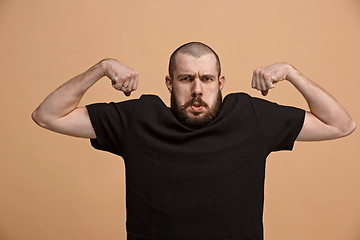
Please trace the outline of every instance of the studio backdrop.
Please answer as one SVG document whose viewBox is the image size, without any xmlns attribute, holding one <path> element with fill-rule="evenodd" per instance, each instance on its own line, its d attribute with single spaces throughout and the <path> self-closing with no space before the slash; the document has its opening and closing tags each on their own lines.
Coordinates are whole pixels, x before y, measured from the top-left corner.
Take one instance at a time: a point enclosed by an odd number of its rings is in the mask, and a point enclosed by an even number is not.
<svg viewBox="0 0 360 240">
<path fill-rule="evenodd" d="M 107 153 L 94 150 L 87 139 L 74 138 L 50 132 L 39 127 L 31 120 L 31 113 L 47 95 L 63 83 L 105 58 L 115 58 L 139 72 L 139 89 L 129 97 L 112 89 L 110 80 L 104 78 L 87 92 L 80 105 L 98 102 L 122 101 L 136 98 L 149 93 L 159 95 L 167 105 L 170 98 L 165 82 L 170 54 L 181 44 L 191 41 L 200 41 L 209 45 L 219 54 L 226 79 L 223 95 L 233 92 L 246 92 L 255 97 L 263 97 L 250 87 L 253 69 L 279 62 L 288 62 L 332 94 L 345 107 L 356 122 L 360 123 L 359 97 L 360 81 L 360 2 L 356 0 L 274 0 L 270 1 L 200 0 L 149 0 L 53 0 L 0 0 L 0 68 L 1 94 L 0 183 L 0 240 L 104 240 L 126 239 L 125 183 L 123 158 Z M 337 140 L 320 142 L 297 142 L 292 152 L 273 153 L 267 158 L 265 188 L 264 225 L 266 240 L 360 240 L 360 136 L 356 130 L 350 137 Z M 267 100 L 308 109 L 305 99 L 288 83 L 284 82 L 266 96 Z"/>
</svg>

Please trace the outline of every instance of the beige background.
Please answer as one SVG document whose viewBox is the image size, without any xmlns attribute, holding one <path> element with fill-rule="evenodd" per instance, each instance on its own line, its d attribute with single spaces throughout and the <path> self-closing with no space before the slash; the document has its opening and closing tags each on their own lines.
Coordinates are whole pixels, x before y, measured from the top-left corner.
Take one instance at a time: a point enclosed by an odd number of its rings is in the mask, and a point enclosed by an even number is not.
<svg viewBox="0 0 360 240">
<path fill-rule="evenodd" d="M 0 0 L 0 73 L 1 87 L 0 234 L 0 240 L 72 240 L 125 239 L 124 168 L 122 159 L 111 154 L 94 150 L 86 139 L 77 139 L 49 132 L 36 126 L 30 118 L 31 113 L 47 95 L 65 81 L 85 70 L 103 58 L 110 57 L 116 58 L 137 70 L 140 76 L 139 90 L 130 97 L 135 99 L 144 93 L 158 93 L 167 104 L 169 97 L 164 82 L 169 56 L 176 47 L 188 41 L 202 41 L 213 47 L 220 56 L 227 81 L 223 94 L 238 91 L 245 91 L 256 97 L 261 95 L 249 87 L 253 69 L 280 61 L 287 61 L 330 92 L 343 104 L 358 124 L 360 116 L 359 106 L 360 0 L 283 0 L 261 1 L 199 0 L 167 1 L 63 0 L 59 1 L 35 0 Z M 360 177 L 359 130 L 350 136 L 341 140 L 313 143 L 297 142 L 293 152 L 274 153 L 268 158 L 264 208 L 265 240 L 310 240 L 314 239 L 339 240 L 360 240 Z M 112 89 L 108 80 L 104 79 L 94 86 L 83 99 L 82 104 L 104 101 L 121 101 L 128 98 Z M 282 83 L 265 98 L 272 101 L 307 108 L 306 101 L 287 83 Z"/>
</svg>

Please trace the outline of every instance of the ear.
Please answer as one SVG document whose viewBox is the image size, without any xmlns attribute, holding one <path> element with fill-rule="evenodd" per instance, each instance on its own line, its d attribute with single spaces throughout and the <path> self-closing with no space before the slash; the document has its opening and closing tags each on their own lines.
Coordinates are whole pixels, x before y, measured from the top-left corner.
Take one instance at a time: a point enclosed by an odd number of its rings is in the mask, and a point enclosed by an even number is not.
<svg viewBox="0 0 360 240">
<path fill-rule="evenodd" d="M 225 76 L 221 76 L 219 79 L 219 89 L 222 90 L 224 86 L 225 82 Z"/>
<path fill-rule="evenodd" d="M 165 82 L 168 89 L 171 94 L 172 91 L 172 80 L 168 74 L 165 78 Z"/>
</svg>

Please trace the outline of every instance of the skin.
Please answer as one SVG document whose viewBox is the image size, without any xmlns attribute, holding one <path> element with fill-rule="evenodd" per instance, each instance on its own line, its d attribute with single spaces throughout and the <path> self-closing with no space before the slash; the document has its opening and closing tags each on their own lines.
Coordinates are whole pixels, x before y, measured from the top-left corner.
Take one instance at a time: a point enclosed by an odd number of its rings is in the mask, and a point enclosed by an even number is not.
<svg viewBox="0 0 360 240">
<path fill-rule="evenodd" d="M 355 123 L 343 107 L 328 93 L 312 81 L 307 78 L 291 65 L 287 63 L 280 63 L 257 69 L 253 72 L 252 87 L 262 92 L 263 96 L 267 95 L 268 91 L 276 87 L 278 82 L 289 81 L 303 96 L 309 105 L 310 111 L 306 112 L 304 124 L 302 129 L 298 136 L 297 140 L 302 141 L 314 141 L 335 139 L 346 136 L 353 132 L 356 127 Z"/>
<path fill-rule="evenodd" d="M 76 137 L 91 138 L 96 138 L 96 135 L 91 123 L 86 107 L 78 107 L 79 102 L 86 91 L 98 81 L 105 76 L 111 80 L 112 87 L 117 90 L 124 92 L 125 96 L 130 96 L 131 92 L 137 90 L 138 80 L 138 73 L 129 67 L 113 59 L 104 59 L 83 73 L 66 82 L 57 89 L 46 98 L 32 114 L 33 120 L 40 126 L 50 130 L 56 132 Z"/>
<path fill-rule="evenodd" d="M 176 69 L 172 80 L 168 74 L 165 79 L 166 85 L 170 93 L 174 92 L 176 95 L 177 105 L 181 107 L 195 97 L 199 97 L 209 106 L 207 107 L 196 102 L 186 108 L 185 110 L 189 118 L 196 118 L 201 117 L 208 112 L 214 105 L 217 99 L 218 91 L 223 89 L 225 81 L 225 77 L 223 76 L 218 77 L 218 73 L 216 69 L 216 59 L 214 55 L 210 53 L 197 58 L 187 54 L 178 53 L 176 57 Z"/>
<path fill-rule="evenodd" d="M 52 131 L 78 137 L 91 138 L 97 138 L 85 107 L 77 107 L 84 93 L 99 80 L 105 76 L 110 79 L 113 87 L 128 96 L 137 89 L 138 75 L 136 71 L 113 59 L 104 59 L 83 73 L 65 83 L 47 97 L 32 114 L 33 120 L 39 125 Z M 288 63 L 280 63 L 254 70 L 253 74 L 252 87 L 260 91 L 265 95 L 280 82 L 289 81 L 304 97 L 308 103 L 310 111 L 306 112 L 305 121 L 297 140 L 306 141 L 328 140 L 346 136 L 355 130 L 355 123 L 343 107 L 328 93 L 303 75 Z M 218 91 L 223 88 L 225 81 L 224 77 L 217 78 L 216 66 L 214 61 L 215 57 L 209 54 L 196 58 L 179 53 L 176 60 L 177 66 L 173 79 L 166 77 L 166 85 L 169 90 L 177 94 L 177 100 L 180 106 L 196 95 L 202 98 L 210 107 L 214 104 Z M 185 109 L 191 117 L 198 117 L 206 113 L 207 109 L 196 104 Z"/>
</svg>

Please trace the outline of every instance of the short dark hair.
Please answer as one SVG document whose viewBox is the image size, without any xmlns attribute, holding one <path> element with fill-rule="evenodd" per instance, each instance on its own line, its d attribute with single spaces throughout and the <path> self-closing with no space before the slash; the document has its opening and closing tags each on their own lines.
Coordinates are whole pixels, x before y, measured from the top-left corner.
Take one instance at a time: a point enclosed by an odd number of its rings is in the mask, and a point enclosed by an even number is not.
<svg viewBox="0 0 360 240">
<path fill-rule="evenodd" d="M 173 73 L 175 72 L 176 68 L 175 58 L 177 54 L 178 53 L 187 54 L 192 56 L 198 58 L 206 54 L 211 53 L 216 57 L 216 65 L 218 73 L 218 77 L 220 77 L 221 71 L 220 59 L 214 50 L 205 44 L 200 42 L 191 42 L 184 44 L 177 48 L 172 54 L 170 58 L 169 65 L 169 75 L 172 80 L 173 78 Z"/>
</svg>

